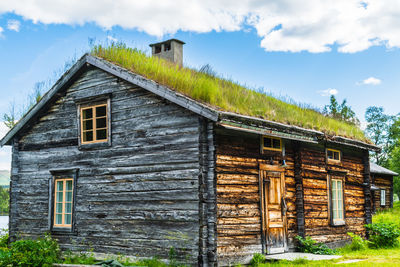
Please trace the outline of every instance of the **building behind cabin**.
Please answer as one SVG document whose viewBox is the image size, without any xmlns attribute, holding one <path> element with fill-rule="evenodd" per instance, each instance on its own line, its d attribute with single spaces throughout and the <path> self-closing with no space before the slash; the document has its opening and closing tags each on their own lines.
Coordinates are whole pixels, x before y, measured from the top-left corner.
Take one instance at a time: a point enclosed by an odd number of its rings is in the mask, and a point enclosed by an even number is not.
<svg viewBox="0 0 400 267">
<path fill-rule="evenodd" d="M 372 208 L 374 212 L 381 210 L 384 210 L 389 208 L 393 208 L 393 201 L 394 197 L 393 188 L 393 178 L 399 174 L 376 164 L 371 162 L 371 172 L 372 184 L 371 188 L 372 200 Z"/>
</svg>

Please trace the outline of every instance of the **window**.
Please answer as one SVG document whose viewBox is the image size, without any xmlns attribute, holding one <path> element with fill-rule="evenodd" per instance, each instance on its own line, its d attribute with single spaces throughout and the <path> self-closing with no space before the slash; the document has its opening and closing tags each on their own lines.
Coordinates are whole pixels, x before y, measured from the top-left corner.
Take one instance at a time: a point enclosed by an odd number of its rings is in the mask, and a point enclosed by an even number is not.
<svg viewBox="0 0 400 267">
<path fill-rule="evenodd" d="M 331 149 L 327 149 L 327 155 L 328 161 L 340 162 L 341 160 L 341 152 L 339 150 Z"/>
<path fill-rule="evenodd" d="M 380 192 L 380 204 L 381 206 L 385 206 L 386 202 L 386 191 L 385 189 L 381 189 Z"/>
<path fill-rule="evenodd" d="M 107 142 L 108 140 L 108 116 L 107 112 L 108 108 L 107 103 L 97 104 L 99 105 L 81 107 L 81 143 L 84 144 L 94 143 Z"/>
<path fill-rule="evenodd" d="M 54 191 L 54 221 L 53 226 L 57 227 L 72 228 L 73 199 L 73 178 L 57 178 L 53 181 L 55 182 Z"/>
<path fill-rule="evenodd" d="M 343 189 L 343 180 L 339 179 L 331 179 L 330 185 L 331 191 L 330 203 L 331 211 L 331 220 L 334 226 L 335 225 L 342 225 L 345 223 L 344 218 L 344 210 Z"/>
<path fill-rule="evenodd" d="M 269 137 L 266 136 L 262 137 L 262 149 L 265 150 L 281 151 L 282 149 L 282 140 L 279 138 L 273 137 Z"/>
</svg>

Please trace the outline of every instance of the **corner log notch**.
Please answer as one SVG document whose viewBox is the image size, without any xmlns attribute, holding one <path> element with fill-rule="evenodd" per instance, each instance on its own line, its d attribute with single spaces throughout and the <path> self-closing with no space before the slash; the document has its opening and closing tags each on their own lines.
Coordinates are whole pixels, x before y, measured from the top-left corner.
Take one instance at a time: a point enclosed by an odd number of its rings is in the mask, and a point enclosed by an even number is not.
<svg viewBox="0 0 400 267">
<path fill-rule="evenodd" d="M 293 142 L 294 152 L 294 173 L 296 192 L 296 203 L 297 225 L 298 235 L 302 237 L 306 236 L 305 235 L 305 228 L 304 205 L 304 197 L 303 188 L 302 173 L 301 150 L 301 146 L 300 142 L 295 141 L 297 142 Z"/>
</svg>

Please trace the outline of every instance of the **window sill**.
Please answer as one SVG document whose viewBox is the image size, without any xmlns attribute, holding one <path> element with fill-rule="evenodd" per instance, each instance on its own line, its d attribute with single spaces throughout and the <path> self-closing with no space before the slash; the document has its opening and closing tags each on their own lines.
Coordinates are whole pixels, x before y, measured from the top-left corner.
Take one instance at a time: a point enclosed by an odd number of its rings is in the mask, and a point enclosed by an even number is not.
<svg viewBox="0 0 400 267">
<path fill-rule="evenodd" d="M 88 150 L 100 148 L 104 148 L 112 146 L 110 141 L 107 142 L 90 143 L 88 144 L 80 144 L 78 147 L 79 150 Z"/>
<path fill-rule="evenodd" d="M 337 221 L 332 223 L 331 226 L 335 226 L 334 227 L 338 226 L 342 226 L 346 225 L 345 221 L 344 220 L 342 221 Z"/>
</svg>

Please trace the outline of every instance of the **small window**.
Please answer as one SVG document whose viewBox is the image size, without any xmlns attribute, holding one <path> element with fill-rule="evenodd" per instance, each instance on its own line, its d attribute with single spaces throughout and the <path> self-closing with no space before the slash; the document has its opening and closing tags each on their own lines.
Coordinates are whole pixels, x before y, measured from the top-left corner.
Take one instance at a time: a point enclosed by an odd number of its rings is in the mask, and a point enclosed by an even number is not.
<svg viewBox="0 0 400 267">
<path fill-rule="evenodd" d="M 73 202 L 73 178 L 57 178 L 53 181 L 55 182 L 54 189 L 54 221 L 53 226 L 56 227 L 71 228 L 72 224 Z"/>
<path fill-rule="evenodd" d="M 155 54 L 161 53 L 161 45 L 156 45 L 155 48 Z"/>
<path fill-rule="evenodd" d="M 104 142 L 108 142 L 108 124 L 107 103 L 91 106 L 81 107 L 81 143 L 84 144 Z"/>
<path fill-rule="evenodd" d="M 273 137 L 269 137 L 266 136 L 262 137 L 262 149 L 265 150 L 281 151 L 282 149 L 282 140 L 279 138 Z"/>
<path fill-rule="evenodd" d="M 327 149 L 327 155 L 328 161 L 340 162 L 341 160 L 341 152 L 339 150 L 331 149 Z"/>
<path fill-rule="evenodd" d="M 164 51 L 168 51 L 171 50 L 171 43 L 169 42 L 167 43 L 165 43 L 164 46 Z"/>
<path fill-rule="evenodd" d="M 344 225 L 345 221 L 344 220 L 344 211 L 343 190 L 343 180 L 339 179 L 331 179 L 331 184 L 330 182 L 331 190 L 331 199 L 330 197 L 331 203 L 331 211 L 332 221 L 333 225 Z"/>
<path fill-rule="evenodd" d="M 381 189 L 380 192 L 380 204 L 381 206 L 385 206 L 386 204 L 386 191 L 385 189 Z"/>
</svg>

